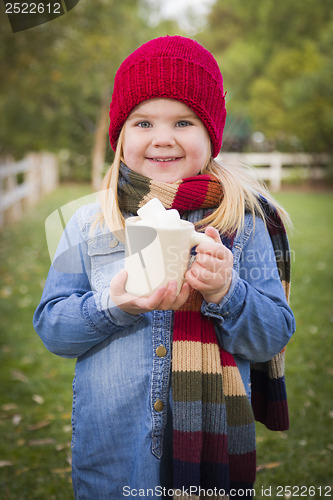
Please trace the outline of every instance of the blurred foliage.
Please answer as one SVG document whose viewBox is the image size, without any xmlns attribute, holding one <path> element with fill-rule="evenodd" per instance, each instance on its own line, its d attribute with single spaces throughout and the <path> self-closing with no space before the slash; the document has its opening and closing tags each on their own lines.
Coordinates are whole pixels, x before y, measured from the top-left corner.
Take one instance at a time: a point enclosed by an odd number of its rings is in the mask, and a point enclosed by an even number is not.
<svg viewBox="0 0 333 500">
<path fill-rule="evenodd" d="M 244 141 L 240 144 L 239 137 L 245 123 L 250 123 L 252 132 L 259 131 L 265 135 L 270 148 L 276 148 L 281 150 L 332 151 L 333 115 L 333 102 L 331 88 L 333 73 L 332 49 L 333 45 L 333 13 L 330 2 L 326 0 L 282 0 L 278 2 L 271 0 L 262 0 L 259 4 L 254 0 L 234 0 L 230 2 L 226 0 L 216 0 L 208 17 L 206 28 L 197 38 L 216 56 L 223 73 L 230 120 L 227 124 L 224 145 L 226 150 L 241 146 L 248 148 L 248 142 Z"/>
<path fill-rule="evenodd" d="M 144 0 L 96 0 L 92 2 L 81 0 L 77 6 L 64 16 L 40 26 L 13 34 L 1 1 L 0 18 L 0 62 L 3 75 L 0 82 L 0 156 L 10 153 L 18 159 L 28 151 L 45 149 L 62 153 L 62 158 L 67 158 L 63 168 L 63 177 L 89 178 L 91 165 L 90 156 L 102 98 L 110 103 L 114 74 L 122 60 L 139 45 L 159 34 L 173 33 L 174 25 L 167 21 L 155 29 L 147 24 L 147 9 Z"/>
</svg>

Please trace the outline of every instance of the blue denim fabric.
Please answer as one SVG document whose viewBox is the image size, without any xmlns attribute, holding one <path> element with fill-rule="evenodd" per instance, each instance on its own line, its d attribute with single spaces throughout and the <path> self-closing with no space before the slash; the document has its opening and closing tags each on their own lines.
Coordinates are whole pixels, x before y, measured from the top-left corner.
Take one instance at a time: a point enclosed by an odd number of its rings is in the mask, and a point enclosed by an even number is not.
<svg viewBox="0 0 333 500">
<path fill-rule="evenodd" d="M 136 316 L 125 313 L 110 302 L 109 285 L 112 278 L 123 266 L 124 246 L 110 233 L 103 233 L 99 228 L 92 236 L 89 231 L 93 214 L 97 211 L 96 205 L 89 205 L 79 210 L 70 221 L 62 238 L 48 276 L 41 300 L 34 316 L 34 327 L 48 350 L 62 357 L 77 357 L 73 386 L 72 447 L 73 469 L 73 484 L 76 500 L 100 500 L 125 498 L 130 489 L 151 489 L 150 498 L 161 498 L 157 486 L 171 487 L 172 455 L 172 423 L 171 358 L 173 313 L 169 311 L 156 311 Z M 263 222 L 257 218 L 254 229 L 252 217 L 246 215 L 244 228 L 236 237 L 233 248 L 234 264 L 232 286 L 219 305 L 203 303 L 202 313 L 214 318 L 217 336 L 222 346 L 235 356 L 247 393 L 250 399 L 250 362 L 269 360 L 286 345 L 295 329 L 294 317 L 286 301 L 276 266 L 272 244 Z M 190 215 L 191 222 L 201 219 L 204 213 L 198 211 Z M 156 411 L 153 406 L 157 399 L 164 403 L 163 411 Z M 157 356 L 156 350 L 162 344 L 167 352 L 164 357 Z"/>
</svg>

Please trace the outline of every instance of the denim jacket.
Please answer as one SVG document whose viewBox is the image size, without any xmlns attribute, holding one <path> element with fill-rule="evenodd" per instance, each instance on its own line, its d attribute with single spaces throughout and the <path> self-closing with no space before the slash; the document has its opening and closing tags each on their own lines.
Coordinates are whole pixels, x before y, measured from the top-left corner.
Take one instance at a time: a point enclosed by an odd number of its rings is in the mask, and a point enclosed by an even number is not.
<svg viewBox="0 0 333 500">
<path fill-rule="evenodd" d="M 111 232 L 103 232 L 98 226 L 93 236 L 90 231 L 93 217 L 97 210 L 97 205 L 87 205 L 76 212 L 66 227 L 48 276 L 40 303 L 34 315 L 34 327 L 48 350 L 62 357 L 77 358 L 73 387 L 72 442 L 73 485 L 76 499 L 102 500 L 136 496 L 149 488 L 153 490 L 152 498 L 161 496 L 162 488 L 171 487 L 172 453 L 172 423 L 171 360 L 173 311 L 157 311 L 132 316 L 111 303 L 109 289 L 111 278 L 123 268 L 124 246 Z M 268 361 L 287 344 L 295 329 L 294 315 L 287 303 L 277 270 L 273 248 L 265 225 L 261 219 L 246 215 L 244 228 L 238 232 L 233 245 L 234 266 L 231 287 L 219 305 L 203 302 L 202 313 L 213 318 L 218 339 L 225 350 L 233 354 L 250 399 L 250 362 Z M 190 221 L 194 222 L 203 217 L 202 211 L 191 212 Z M 165 403 L 160 411 L 155 409 L 154 404 L 159 400 Z"/>
</svg>

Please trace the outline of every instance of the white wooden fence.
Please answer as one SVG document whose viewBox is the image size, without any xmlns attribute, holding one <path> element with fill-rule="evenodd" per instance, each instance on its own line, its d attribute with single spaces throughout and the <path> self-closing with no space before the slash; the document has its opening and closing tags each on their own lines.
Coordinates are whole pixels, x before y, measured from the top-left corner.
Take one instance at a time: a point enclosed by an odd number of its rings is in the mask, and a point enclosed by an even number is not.
<svg viewBox="0 0 333 500">
<path fill-rule="evenodd" d="M 49 153 L 31 153 L 18 163 L 10 160 L 0 162 L 0 229 L 5 223 L 19 219 L 22 215 L 25 207 L 34 204 L 45 194 L 54 190 L 58 184 L 58 164 L 57 157 Z M 309 154 L 297 153 L 293 154 L 274 152 L 270 153 L 221 153 L 218 158 L 220 162 L 231 165 L 235 163 L 249 165 L 257 167 L 255 171 L 259 178 L 268 182 L 271 190 L 278 191 L 284 178 L 288 177 L 295 167 L 301 167 L 304 172 L 304 178 L 319 179 L 323 178 L 326 165 L 331 161 L 331 156 L 323 154 Z"/>
<path fill-rule="evenodd" d="M 56 157 L 51 153 L 29 153 L 23 160 L 16 162 L 9 159 L 0 162 L 0 228 L 6 224 L 18 219 L 22 216 L 26 206 L 30 206 L 36 203 L 43 195 L 52 191 L 58 186 L 58 162 Z"/>
<path fill-rule="evenodd" d="M 220 153 L 218 160 L 222 163 L 230 165 L 235 164 L 243 164 L 257 167 L 255 171 L 258 177 L 263 180 L 269 182 L 269 186 L 272 191 L 278 191 L 281 187 L 282 180 L 288 177 L 296 167 L 302 168 L 302 177 L 305 179 L 309 178 L 313 180 L 324 178 L 325 166 L 330 162 L 331 158 L 328 154 L 315 154 L 293 153 L 294 154 L 275 152 L 270 153 Z M 292 169 L 284 167 L 293 167 Z"/>
</svg>

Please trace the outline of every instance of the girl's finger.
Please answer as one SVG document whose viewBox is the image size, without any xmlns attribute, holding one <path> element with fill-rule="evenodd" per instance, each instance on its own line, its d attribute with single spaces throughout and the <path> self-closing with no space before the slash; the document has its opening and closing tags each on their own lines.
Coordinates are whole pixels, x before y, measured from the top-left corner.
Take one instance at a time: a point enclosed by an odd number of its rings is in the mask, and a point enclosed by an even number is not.
<svg viewBox="0 0 333 500">
<path fill-rule="evenodd" d="M 223 272 L 223 267 L 218 263 L 222 262 L 215 259 L 215 262 L 205 260 L 203 263 L 199 260 L 194 262 L 188 271 L 188 272 L 193 278 L 197 278 L 203 281 L 209 281 L 213 279 L 217 275 L 221 275 Z"/>
<path fill-rule="evenodd" d="M 182 287 L 180 292 L 176 298 L 176 299 L 173 305 L 172 306 L 172 310 L 178 310 L 187 300 L 189 296 L 190 291 L 190 287 L 188 283 L 186 282 L 185 282 Z"/>
<path fill-rule="evenodd" d="M 223 267 L 223 259 L 208 254 L 202 253 L 196 255 L 196 258 L 191 267 L 195 268 L 198 267 L 199 269 L 204 268 L 214 273 L 214 272 L 218 272 L 221 267 Z"/>
<path fill-rule="evenodd" d="M 190 272 L 189 270 L 187 274 L 186 273 L 186 278 L 190 286 L 195 289 L 200 291 L 207 290 L 211 288 L 211 284 L 208 280 L 208 283 L 207 280 L 203 280 L 199 273 L 197 276 Z"/>
<path fill-rule="evenodd" d="M 197 246 L 196 252 L 197 254 L 196 258 L 200 255 L 209 255 L 217 258 L 221 260 L 224 259 L 228 258 L 229 254 L 231 253 L 229 249 L 220 242 L 210 243 L 208 243 L 204 242 Z"/>
<path fill-rule="evenodd" d="M 150 311 L 158 308 L 158 306 L 162 301 L 166 292 L 167 288 L 165 286 L 161 287 L 148 297 L 143 297 L 139 299 L 138 300 L 138 304 L 141 307 Z"/>
<path fill-rule="evenodd" d="M 211 226 L 208 226 L 205 230 L 205 234 L 210 237 L 213 238 L 216 243 L 221 243 L 221 240 L 220 235 L 217 229 Z"/>
<path fill-rule="evenodd" d="M 126 293 L 125 291 L 125 287 L 127 279 L 128 274 L 126 270 L 122 269 L 120 272 L 115 275 L 111 282 L 111 286 L 114 294 L 118 295 L 119 294 Z"/>
<path fill-rule="evenodd" d="M 175 300 L 177 296 L 177 282 L 173 280 L 168 283 L 166 291 L 163 297 L 163 299 L 160 303 L 156 308 L 156 309 L 165 310 L 171 309 L 171 307 L 175 301 Z"/>
</svg>

